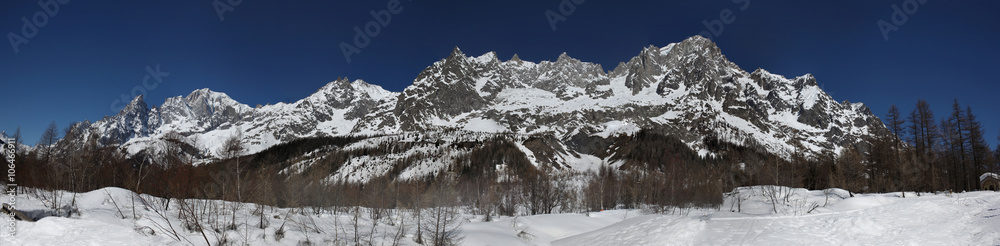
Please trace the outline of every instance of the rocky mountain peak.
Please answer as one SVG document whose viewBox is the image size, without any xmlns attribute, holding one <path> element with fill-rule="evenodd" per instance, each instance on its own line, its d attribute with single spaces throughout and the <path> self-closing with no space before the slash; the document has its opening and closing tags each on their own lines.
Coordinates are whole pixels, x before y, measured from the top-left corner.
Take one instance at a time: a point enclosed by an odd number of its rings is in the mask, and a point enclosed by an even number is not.
<svg viewBox="0 0 1000 246">
<path fill-rule="evenodd" d="M 508 61 L 513 62 L 522 62 L 521 58 L 519 58 L 518 54 L 515 53 L 511 59 Z"/>
<path fill-rule="evenodd" d="M 714 47 L 716 46 L 714 42 L 709 39 L 704 37 L 700 35 L 696 35 L 689 37 L 679 43 L 684 44 L 691 44 L 708 47 L 709 46 Z"/>
<path fill-rule="evenodd" d="M 495 51 L 490 51 L 480 56 L 476 57 L 475 58 L 476 61 L 481 64 L 487 64 L 494 65 L 500 62 Z"/>
<path fill-rule="evenodd" d="M 780 86 L 784 86 L 784 82 L 788 82 L 788 79 L 783 76 L 772 73 L 762 68 L 759 68 L 750 73 L 750 78 L 754 81 L 765 90 L 772 90 Z"/>
<path fill-rule="evenodd" d="M 123 143 L 130 139 L 143 136 L 148 133 L 148 121 L 150 110 L 144 100 L 144 96 L 140 95 L 135 98 L 125 107 L 120 112 L 113 116 L 105 117 L 101 120 L 89 125 L 98 127 L 101 138 L 100 143 Z M 66 141 L 83 141 L 80 139 L 73 139 L 72 137 Z"/>
<path fill-rule="evenodd" d="M 721 55 L 721 49 L 712 41 L 699 35 L 697 35 L 688 38 L 676 44 L 675 49 L 683 53 L 689 53 L 701 51 L 706 53 L 703 54 L 717 55 Z"/>
<path fill-rule="evenodd" d="M 811 74 L 807 73 L 807 74 L 797 77 L 795 79 L 796 88 L 800 90 L 804 89 L 805 87 L 812 86 L 818 86 L 818 83 L 815 77 Z"/>
<path fill-rule="evenodd" d="M 121 112 L 130 112 L 143 111 L 148 110 L 147 104 L 144 101 L 144 95 L 140 94 L 131 101 L 130 102 Z"/>
<path fill-rule="evenodd" d="M 308 97 L 293 103 L 280 103 L 255 109 L 237 102 L 225 94 L 201 88 L 186 96 L 169 97 L 160 108 L 148 109 L 140 96 L 118 115 L 93 123 L 91 127 L 120 143 L 150 141 L 165 132 L 172 131 L 195 137 L 231 135 L 236 128 L 245 131 L 245 141 L 258 150 L 302 137 L 356 134 L 420 134 L 437 131 L 463 130 L 485 132 L 510 132 L 518 134 L 549 134 L 556 137 L 553 143 L 568 151 L 591 154 L 586 148 L 571 147 L 588 145 L 587 139 L 608 138 L 628 122 L 629 128 L 642 128 L 676 136 L 694 149 L 704 150 L 703 140 L 707 136 L 731 136 L 736 145 L 751 137 L 773 153 L 784 153 L 806 145 L 810 153 L 818 153 L 856 144 L 866 135 L 885 127 L 861 104 L 837 103 L 817 86 L 816 77 L 808 74 L 791 79 L 759 69 L 749 73 L 727 60 L 714 42 L 697 36 L 662 47 L 647 46 L 626 62 L 622 62 L 609 74 L 597 64 L 581 61 L 562 52 L 556 60 L 536 63 L 521 60 L 516 53 L 508 62 L 499 62 L 495 51 L 476 57 L 468 57 L 456 46 L 449 56 L 425 68 L 403 92 L 391 92 L 365 81 L 340 78 L 325 85 Z"/>
<path fill-rule="evenodd" d="M 347 90 L 352 88 L 352 83 L 348 78 L 344 77 L 340 78 L 337 79 L 339 80 L 332 81 L 328 83 L 316 91 L 319 92 L 327 91 L 342 90 Z"/>
<path fill-rule="evenodd" d="M 576 61 L 580 61 L 569 56 L 566 52 L 562 52 L 558 57 L 556 61 L 556 63 L 568 63 Z"/>
<path fill-rule="evenodd" d="M 341 78 L 325 85 L 311 95 L 303 102 L 299 103 L 299 107 L 316 106 L 312 104 L 328 104 L 336 108 L 344 108 L 349 107 L 354 104 L 357 100 L 365 100 L 376 101 L 381 100 L 388 96 L 391 96 L 391 92 L 385 90 L 380 86 L 370 84 L 362 80 L 356 80 L 352 81 L 347 78 Z"/>
<path fill-rule="evenodd" d="M 208 88 L 201 88 L 203 89 L 198 89 L 191 92 L 186 98 L 190 98 L 193 99 L 202 98 L 210 96 L 213 92 Z"/>
<path fill-rule="evenodd" d="M 208 88 L 203 88 L 194 91 L 185 97 L 186 101 L 191 102 L 196 102 L 205 100 L 216 101 L 234 102 L 236 101 L 229 97 L 226 93 L 213 91 Z"/>
<path fill-rule="evenodd" d="M 455 46 L 450 54 L 446 59 L 449 60 L 462 59 L 466 58 L 466 55 L 462 52 L 458 46 Z"/>
</svg>

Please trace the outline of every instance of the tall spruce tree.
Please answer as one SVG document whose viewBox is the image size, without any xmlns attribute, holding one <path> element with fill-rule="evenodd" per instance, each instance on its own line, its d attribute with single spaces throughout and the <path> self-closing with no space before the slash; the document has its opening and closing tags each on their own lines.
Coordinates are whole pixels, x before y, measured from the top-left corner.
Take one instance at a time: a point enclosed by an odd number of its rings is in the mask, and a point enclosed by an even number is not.
<svg viewBox="0 0 1000 246">
<path fill-rule="evenodd" d="M 39 153 L 42 160 L 46 165 L 51 164 L 51 160 L 53 155 L 53 146 L 59 139 L 59 133 L 58 128 L 54 120 L 46 129 L 43 133 L 37 145 L 40 151 Z"/>
<path fill-rule="evenodd" d="M 950 139 L 944 139 L 951 144 L 951 152 L 952 159 L 953 182 L 957 186 L 953 188 L 958 188 L 963 190 L 967 190 L 971 189 L 970 183 L 968 178 L 969 176 L 967 160 L 966 129 L 967 127 L 966 118 L 956 97 L 953 103 L 953 110 L 951 115 L 948 119 L 949 129 L 945 129 L 951 133 Z"/>
<path fill-rule="evenodd" d="M 970 168 L 973 173 L 968 176 L 970 180 L 970 187 L 978 187 L 978 178 L 986 167 L 987 163 L 985 163 L 989 156 L 989 145 L 986 143 L 982 127 L 976 116 L 972 111 L 971 107 L 967 107 L 965 117 L 967 137 L 967 143 L 970 151 L 969 155 L 972 167 Z"/>
<path fill-rule="evenodd" d="M 906 123 L 901 117 L 899 110 L 895 104 L 891 105 L 886 118 L 886 124 L 889 129 L 895 136 L 893 139 L 894 146 L 896 158 L 897 163 L 900 158 L 900 153 L 899 148 L 901 147 L 899 140 L 903 138 L 904 130 L 902 125 Z"/>
<path fill-rule="evenodd" d="M 935 144 L 939 138 L 939 129 L 932 111 L 928 103 L 922 99 L 918 99 L 915 109 L 912 111 L 908 120 L 910 121 L 911 139 L 915 148 L 917 160 L 925 169 L 923 180 L 924 180 L 924 189 L 928 191 L 933 191 L 938 189 L 937 171 L 936 162 L 936 157 L 934 151 Z"/>
</svg>

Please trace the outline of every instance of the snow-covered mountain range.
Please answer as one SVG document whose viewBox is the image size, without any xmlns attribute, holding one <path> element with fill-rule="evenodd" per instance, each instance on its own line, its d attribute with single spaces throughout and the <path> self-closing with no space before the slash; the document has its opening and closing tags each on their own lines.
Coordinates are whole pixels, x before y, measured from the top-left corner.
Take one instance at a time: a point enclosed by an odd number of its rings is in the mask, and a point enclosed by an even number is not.
<svg viewBox="0 0 1000 246">
<path fill-rule="evenodd" d="M 563 155 L 577 157 L 586 152 L 580 149 L 587 141 L 646 129 L 678 137 L 701 155 L 711 155 L 701 140 L 709 136 L 739 144 L 754 144 L 785 158 L 798 151 L 806 156 L 837 152 L 843 148 L 852 148 L 866 136 L 884 132 L 885 126 L 863 103 L 837 102 L 820 88 L 812 74 L 789 78 L 760 69 L 748 72 L 728 60 L 714 43 L 704 37 L 697 36 L 662 47 L 646 47 L 630 60 L 609 71 L 597 64 L 580 61 L 563 53 L 555 61 L 529 62 L 516 57 L 503 61 L 493 52 L 469 57 L 456 47 L 451 55 L 428 66 L 403 92 L 392 92 L 360 80 L 341 79 L 327 84 L 308 97 L 295 102 L 253 107 L 237 102 L 224 93 L 201 88 L 185 96 L 169 97 L 161 106 L 149 108 L 141 95 L 134 99 L 119 113 L 94 122 L 84 122 L 73 126 L 96 134 L 104 144 L 119 143 L 133 154 L 157 145 L 168 135 L 182 136 L 184 141 L 202 150 L 205 159 L 219 156 L 221 143 L 228 137 L 238 135 L 251 153 L 295 139 L 318 136 L 423 134 L 430 132 L 452 131 L 553 136 Z"/>
</svg>

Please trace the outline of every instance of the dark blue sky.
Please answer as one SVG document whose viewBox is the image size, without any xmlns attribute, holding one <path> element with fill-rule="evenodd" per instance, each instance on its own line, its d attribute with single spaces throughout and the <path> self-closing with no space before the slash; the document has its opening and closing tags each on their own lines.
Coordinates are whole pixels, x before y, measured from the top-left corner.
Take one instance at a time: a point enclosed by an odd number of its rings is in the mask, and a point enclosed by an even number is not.
<svg viewBox="0 0 1000 246">
<path fill-rule="evenodd" d="M 369 11 L 386 9 L 388 1 L 271 1 L 245 0 L 219 17 L 212 0 L 191 1 L 69 1 L 50 16 L 34 1 L 4 1 L 0 7 L 0 31 L 8 38 L 0 48 L 0 92 L 4 99 L 0 129 L 12 132 L 20 125 L 26 143 L 34 144 L 45 127 L 54 120 L 61 129 L 73 121 L 96 120 L 115 113 L 112 104 L 137 86 L 142 87 L 148 66 L 168 75 L 159 82 L 151 77 L 146 83 L 157 87 L 146 91 L 147 104 L 161 104 L 166 97 L 185 95 L 200 87 L 225 92 L 235 99 L 250 105 L 296 101 L 341 76 L 367 81 L 397 92 L 406 87 L 424 67 L 447 56 L 455 45 L 471 56 L 496 51 L 503 60 L 517 53 L 524 61 L 555 60 L 562 51 L 582 60 L 602 64 L 606 71 L 636 55 L 646 45 L 662 46 L 709 30 L 702 22 L 713 22 L 729 10 L 735 18 L 714 39 L 728 58 L 750 72 L 758 67 L 790 77 L 812 72 L 824 89 L 839 101 L 865 102 L 881 118 L 892 103 L 908 114 L 918 97 L 929 101 L 938 117 L 948 116 L 953 97 L 972 107 L 987 131 L 987 139 L 994 144 L 1000 124 L 1000 110 L 997 106 L 1000 29 L 1000 1 L 949 1 L 927 0 L 885 39 L 877 24 L 880 19 L 892 23 L 893 5 L 902 6 L 907 1 L 790 1 L 722 0 L 628 2 L 618 1 L 585 0 L 553 30 L 544 13 L 549 10 L 559 13 L 560 0 L 527 1 L 400 1 L 401 8 L 360 53 L 352 55 L 349 64 L 340 49 L 340 42 L 353 43 L 354 29 L 374 20 Z M 22 33 L 22 18 L 36 18 L 43 25 L 35 32 Z M 14 51 L 9 37 L 32 35 Z"/>
</svg>

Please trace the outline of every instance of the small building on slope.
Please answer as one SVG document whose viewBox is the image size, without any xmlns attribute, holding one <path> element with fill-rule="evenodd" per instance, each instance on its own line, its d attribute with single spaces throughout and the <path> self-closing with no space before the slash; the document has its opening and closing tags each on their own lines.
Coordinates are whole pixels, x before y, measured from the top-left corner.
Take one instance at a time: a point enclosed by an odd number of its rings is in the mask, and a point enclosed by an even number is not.
<svg viewBox="0 0 1000 246">
<path fill-rule="evenodd" d="M 987 190 L 1000 191 L 1000 175 L 993 173 L 985 173 L 980 176 L 980 188 L 983 190 Z"/>
</svg>

